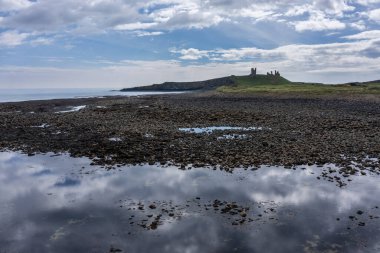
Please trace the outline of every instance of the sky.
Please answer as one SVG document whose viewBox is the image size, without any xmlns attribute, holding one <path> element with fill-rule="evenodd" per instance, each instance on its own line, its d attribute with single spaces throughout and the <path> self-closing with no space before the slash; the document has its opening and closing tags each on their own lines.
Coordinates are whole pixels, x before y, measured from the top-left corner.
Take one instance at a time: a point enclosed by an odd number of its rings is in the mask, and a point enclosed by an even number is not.
<svg viewBox="0 0 380 253">
<path fill-rule="evenodd" d="M 380 0 L 232 0 L 80 0 L 0 0 L 0 88 L 118 88 L 145 85 L 167 81 L 193 81 L 231 75 L 248 75 L 251 67 L 257 67 L 259 74 L 277 69 L 285 77 L 293 81 L 336 83 L 375 80 L 380 79 Z"/>
</svg>

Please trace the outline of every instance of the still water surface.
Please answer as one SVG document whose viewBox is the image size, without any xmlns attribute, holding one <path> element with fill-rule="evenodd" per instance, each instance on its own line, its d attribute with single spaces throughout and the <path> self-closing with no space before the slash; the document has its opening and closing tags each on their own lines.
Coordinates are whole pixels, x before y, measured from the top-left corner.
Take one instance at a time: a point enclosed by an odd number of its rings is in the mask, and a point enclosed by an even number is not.
<svg viewBox="0 0 380 253">
<path fill-rule="evenodd" d="M 108 89 L 0 89 L 0 102 L 15 102 L 35 100 L 65 99 L 74 98 L 87 98 L 92 97 L 115 96 L 133 96 L 167 94 L 173 94 L 176 92 L 127 92 L 115 91 Z"/>
<path fill-rule="evenodd" d="M 265 166 L 256 171 L 238 169 L 232 173 L 204 168 L 183 171 L 173 167 L 143 166 L 121 167 L 111 171 L 95 166 L 89 166 L 90 162 L 87 158 L 71 158 L 67 156 L 38 155 L 31 157 L 13 152 L 2 152 L 0 156 L 0 252 L 103 252 L 190 252 L 380 252 L 380 198 L 379 175 L 352 176 L 353 181 L 344 188 L 337 187 L 335 183 L 315 179 L 321 169 L 313 166 L 295 170 Z M 239 209 L 238 213 L 223 212 L 226 203 L 233 203 Z M 159 215 L 157 227 L 151 225 Z"/>
</svg>

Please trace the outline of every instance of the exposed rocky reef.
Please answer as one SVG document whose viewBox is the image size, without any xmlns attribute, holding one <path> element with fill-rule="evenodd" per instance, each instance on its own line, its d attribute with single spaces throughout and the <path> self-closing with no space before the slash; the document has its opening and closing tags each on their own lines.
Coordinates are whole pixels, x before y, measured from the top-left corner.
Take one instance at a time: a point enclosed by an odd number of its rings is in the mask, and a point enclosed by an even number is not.
<svg viewBox="0 0 380 253">
<path fill-rule="evenodd" d="M 225 95 L 213 94 L 190 94 L 116 98 L 46 101 L 0 104 L 0 149 L 22 150 L 32 155 L 36 152 L 68 152 L 73 156 L 86 156 L 92 158 L 95 164 L 102 164 L 113 166 L 120 164 L 157 163 L 163 164 L 172 163 L 182 168 L 210 166 L 228 170 L 238 167 L 257 167 L 261 165 L 282 165 L 290 168 L 295 165 L 319 164 L 334 163 L 340 165 L 340 175 L 324 175 L 329 179 L 337 181 L 348 175 L 379 171 L 378 162 L 369 158 L 380 158 L 380 105 L 379 101 L 337 98 L 298 98 L 290 97 Z M 211 129 L 216 126 L 218 131 L 199 133 L 180 131 L 181 128 L 196 128 Z M 55 113 L 68 107 L 86 105 L 82 110 L 64 113 Z M 352 161 L 357 162 L 358 166 L 352 167 Z M 226 136 L 238 136 L 238 138 L 226 138 Z"/>
</svg>

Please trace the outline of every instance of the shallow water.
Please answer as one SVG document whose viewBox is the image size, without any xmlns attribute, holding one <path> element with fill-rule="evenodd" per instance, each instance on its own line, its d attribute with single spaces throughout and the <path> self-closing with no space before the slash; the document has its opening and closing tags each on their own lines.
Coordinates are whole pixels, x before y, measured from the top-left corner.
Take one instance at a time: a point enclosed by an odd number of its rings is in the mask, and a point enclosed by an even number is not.
<svg viewBox="0 0 380 253">
<path fill-rule="evenodd" d="M 179 131 L 184 132 L 194 133 L 198 134 L 205 133 L 209 133 L 207 134 L 217 131 L 225 131 L 229 130 L 234 131 L 260 131 L 264 129 L 261 127 L 239 127 L 221 126 L 211 126 L 213 127 L 195 128 L 179 128 Z"/>
<path fill-rule="evenodd" d="M 217 138 L 219 140 L 228 140 L 243 139 L 247 139 L 248 137 L 248 135 L 242 134 L 244 135 L 236 134 L 226 134 L 228 135 L 224 135 Z"/>
<path fill-rule="evenodd" d="M 70 158 L 66 156 L 37 155 L 32 157 L 11 152 L 2 152 L 0 158 L 0 252 L 109 252 L 118 249 L 128 252 L 380 252 L 379 196 L 380 192 L 379 175 L 352 176 L 353 181 L 343 188 L 337 187 L 335 183 L 316 179 L 322 169 L 312 166 L 294 170 L 264 166 L 256 171 L 237 169 L 232 173 L 204 168 L 181 171 L 174 167 L 142 166 L 121 167 L 111 171 L 95 166 L 89 166 L 90 162 L 87 158 Z M 224 202 L 233 203 L 247 215 L 223 213 Z M 157 216 L 161 215 L 158 227 L 150 226 Z"/>
<path fill-rule="evenodd" d="M 55 112 L 58 113 L 63 113 L 76 112 L 86 108 L 86 105 L 83 105 L 79 106 L 70 106 L 68 110 L 61 111 Z"/>
</svg>

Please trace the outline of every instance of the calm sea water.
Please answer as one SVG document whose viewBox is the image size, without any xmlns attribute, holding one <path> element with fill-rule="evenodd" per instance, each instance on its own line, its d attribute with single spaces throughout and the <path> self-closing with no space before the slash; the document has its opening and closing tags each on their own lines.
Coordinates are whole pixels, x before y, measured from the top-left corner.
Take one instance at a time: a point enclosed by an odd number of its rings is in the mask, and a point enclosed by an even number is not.
<svg viewBox="0 0 380 253">
<path fill-rule="evenodd" d="M 47 100 L 51 99 L 74 98 L 92 97 L 113 96 L 129 96 L 144 95 L 157 94 L 161 94 L 164 92 L 127 92 L 113 91 L 109 89 L 0 89 L 0 102 L 13 102 L 35 100 Z"/>
</svg>

